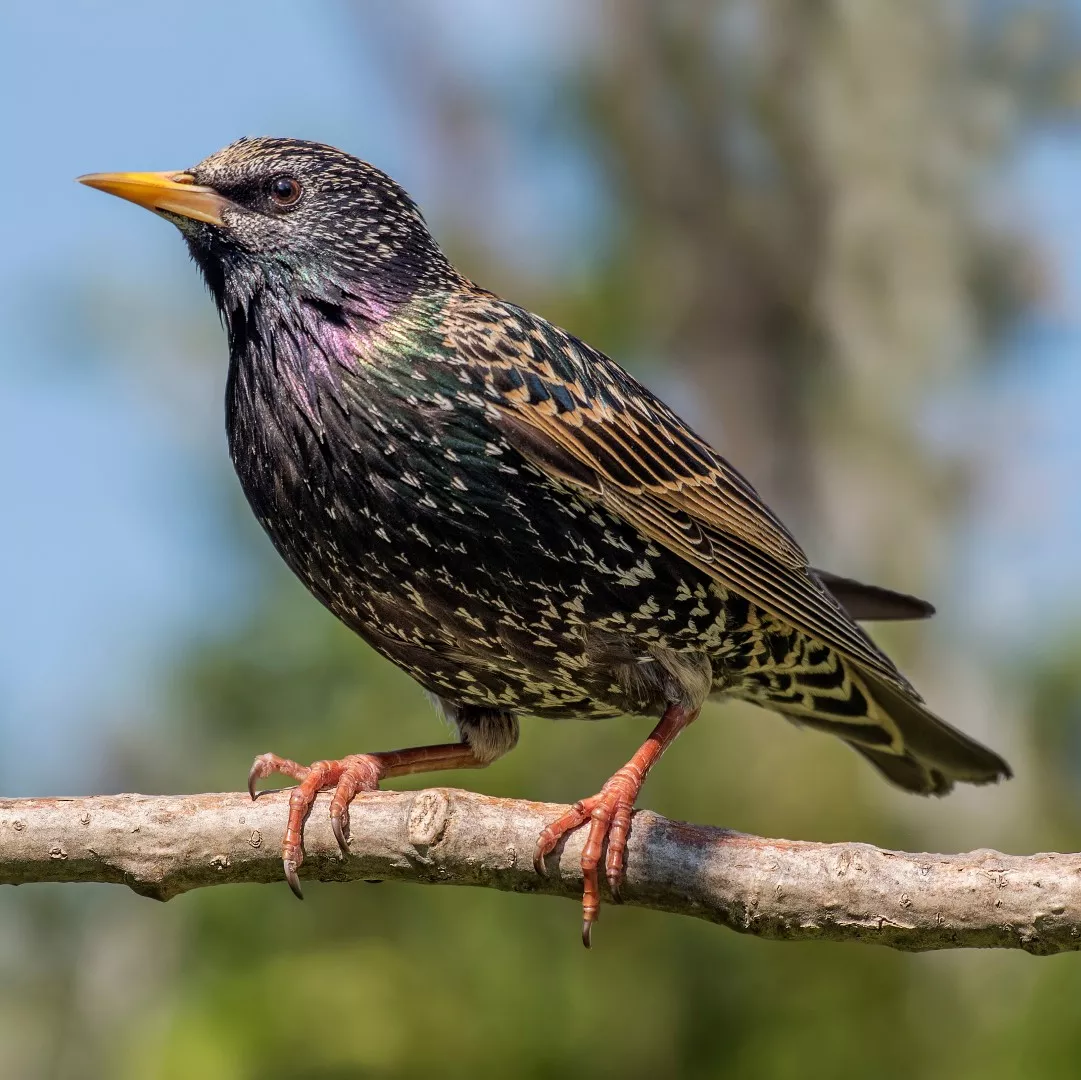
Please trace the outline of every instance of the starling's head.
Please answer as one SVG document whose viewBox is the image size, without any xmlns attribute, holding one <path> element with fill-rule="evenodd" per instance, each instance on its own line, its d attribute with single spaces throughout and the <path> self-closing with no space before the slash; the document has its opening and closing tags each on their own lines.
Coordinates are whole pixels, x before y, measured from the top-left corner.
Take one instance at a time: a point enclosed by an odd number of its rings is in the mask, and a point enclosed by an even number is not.
<svg viewBox="0 0 1081 1080">
<path fill-rule="evenodd" d="M 430 235 L 418 209 L 402 188 L 380 170 L 331 146 L 291 139 L 257 138 L 239 140 L 184 172 L 93 174 L 79 180 L 142 205 L 169 219 L 182 231 L 222 310 L 246 304 L 264 290 L 335 303 L 344 295 L 389 301 L 406 298 L 426 285 L 439 285 L 459 280 Z"/>
</svg>

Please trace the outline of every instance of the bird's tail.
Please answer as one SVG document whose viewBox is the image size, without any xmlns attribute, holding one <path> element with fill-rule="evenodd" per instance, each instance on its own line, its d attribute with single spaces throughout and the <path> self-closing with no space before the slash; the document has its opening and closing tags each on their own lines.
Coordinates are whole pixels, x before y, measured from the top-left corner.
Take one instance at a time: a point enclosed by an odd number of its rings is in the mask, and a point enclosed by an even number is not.
<svg viewBox="0 0 1081 1080">
<path fill-rule="evenodd" d="M 890 782 L 913 793 L 944 795 L 958 782 L 985 784 L 1012 776 L 1009 765 L 998 755 L 933 714 L 914 693 L 893 686 L 833 650 L 818 650 L 816 658 L 822 660 L 811 668 L 806 663 L 770 672 L 765 678 L 752 676 L 738 695 L 780 713 L 796 723 L 839 736 L 873 764 Z"/>
<path fill-rule="evenodd" d="M 996 753 L 935 715 L 921 701 L 878 678 L 864 673 L 863 679 L 876 703 L 898 729 L 904 753 L 893 757 L 874 750 L 870 753 L 853 743 L 887 778 L 902 787 L 923 794 L 946 794 L 956 781 L 974 784 L 984 784 L 1010 778 L 1013 772 L 1006 761 Z"/>
</svg>

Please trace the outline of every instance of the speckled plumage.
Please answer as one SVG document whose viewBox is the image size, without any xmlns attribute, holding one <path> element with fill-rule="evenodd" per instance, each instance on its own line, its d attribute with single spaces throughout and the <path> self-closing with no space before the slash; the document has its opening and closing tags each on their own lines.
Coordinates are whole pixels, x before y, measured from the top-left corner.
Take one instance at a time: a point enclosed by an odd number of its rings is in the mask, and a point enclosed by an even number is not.
<svg viewBox="0 0 1081 1080">
<path fill-rule="evenodd" d="M 253 507 L 289 565 L 335 614 L 441 698 L 451 703 L 549 716 L 594 717 L 661 711 L 666 667 L 693 681 L 685 669 L 711 667 L 691 694 L 699 702 L 711 689 L 753 692 L 758 682 L 734 677 L 769 654 L 780 664 L 795 646 L 766 641 L 779 627 L 702 570 L 678 558 L 568 482 L 555 481 L 504 435 L 499 407 L 527 382 L 507 360 L 515 339 L 528 343 L 531 331 L 561 350 L 566 382 L 574 382 L 570 337 L 485 293 L 413 298 L 387 323 L 325 337 L 314 384 L 298 379 L 283 399 L 280 378 L 267 378 L 258 360 L 236 362 L 229 390 L 230 441 L 239 475 Z M 453 340 L 461 331 L 478 338 L 464 354 Z M 526 404 L 551 393 L 538 380 Z M 549 388 L 563 389 L 546 361 Z M 486 330 L 495 336 L 489 355 Z"/>
<path fill-rule="evenodd" d="M 230 450 L 247 499 L 284 560 L 333 613 L 434 695 L 482 763 L 514 746 L 520 715 L 593 719 L 680 709 L 691 719 L 710 695 L 743 698 L 843 738 L 901 787 L 942 794 L 957 780 L 981 783 L 1009 774 L 1002 759 L 930 714 L 910 685 L 853 619 L 860 616 L 917 617 L 930 613 L 922 602 L 812 570 L 796 541 L 740 475 L 649 391 L 608 358 L 565 331 L 470 283 L 448 264 L 409 197 L 380 171 L 332 148 L 289 140 L 241 140 L 183 175 L 222 199 L 221 224 L 166 213 L 181 228 L 219 306 L 230 342 L 227 420 Z M 275 206 L 267 184 L 282 175 L 296 179 L 304 194 L 293 206 Z"/>
</svg>

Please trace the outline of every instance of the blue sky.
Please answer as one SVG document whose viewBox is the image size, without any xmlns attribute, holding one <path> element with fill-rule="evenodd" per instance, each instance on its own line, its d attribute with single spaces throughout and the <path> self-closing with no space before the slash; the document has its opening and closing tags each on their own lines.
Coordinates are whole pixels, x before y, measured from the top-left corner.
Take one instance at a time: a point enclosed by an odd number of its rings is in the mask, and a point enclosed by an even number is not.
<svg viewBox="0 0 1081 1080">
<path fill-rule="evenodd" d="M 229 497 L 206 482 L 216 456 L 226 454 L 220 414 L 224 379 L 224 342 L 178 238 L 167 225 L 71 182 L 79 173 L 107 169 L 184 167 L 244 133 L 296 134 L 353 148 L 401 179 L 438 220 L 438 185 L 408 112 L 396 106 L 396 91 L 408 87 L 410 56 L 365 55 L 365 34 L 338 3 L 303 5 L 262 0 L 209 6 L 71 3 L 58 10 L 38 3 L 7 2 L 0 11 L 0 97 L 9 162 L 6 197 L 0 202 L 0 455 L 6 519 L 0 534 L 0 747 L 0 782 L 9 793 L 92 787 L 78 772 L 101 727 L 153 715 L 153 678 L 180 636 L 231 616 L 246 597 L 246 569 L 213 528 L 215 501 Z M 1073 130 L 1043 133 L 1027 142 L 1009 177 L 1020 214 L 1035 229 L 1060 269 L 1054 306 L 1019 329 L 998 372 L 958 415 L 985 437 L 1002 419 L 1024 416 L 1024 424 L 1002 423 L 1008 439 L 987 439 L 987 453 L 1001 456 L 1000 478 L 981 494 L 957 601 L 965 621 L 1002 628 L 1022 627 L 1040 601 L 1067 615 L 1081 596 L 1081 518 L 1076 491 L 1081 459 L 1075 404 L 1081 400 L 1081 203 L 1081 141 Z M 597 206 L 577 163 L 551 159 L 540 146 L 497 178 L 505 242 L 531 245 L 538 259 L 581 257 Z M 441 10 L 449 49 L 475 52 L 475 67 L 494 83 L 568 47 L 538 14 L 545 5 L 523 5 L 516 21 L 498 18 L 499 4 L 476 1 Z M 180 347 L 187 337 L 218 342 L 221 366 L 193 372 L 194 388 L 181 407 L 164 405 L 152 371 L 157 351 Z M 99 353 L 120 320 L 129 288 L 131 301 L 196 323 L 172 324 L 175 336 L 139 351 L 138 333 L 123 331 L 129 367 L 109 363 Z M 106 325 L 90 336 L 81 332 L 99 313 Z M 112 297 L 98 313 L 93 283 Z M 91 290 L 73 296 L 74 283 L 87 279 Z"/>
</svg>

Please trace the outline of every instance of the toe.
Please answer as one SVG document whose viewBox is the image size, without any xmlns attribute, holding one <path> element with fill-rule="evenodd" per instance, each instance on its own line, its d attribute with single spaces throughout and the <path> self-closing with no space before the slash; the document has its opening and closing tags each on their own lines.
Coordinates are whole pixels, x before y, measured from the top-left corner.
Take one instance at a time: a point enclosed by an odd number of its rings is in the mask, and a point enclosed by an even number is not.
<svg viewBox="0 0 1081 1080">
<path fill-rule="evenodd" d="M 274 774 L 279 774 L 287 776 L 301 783 L 309 773 L 309 768 L 289 759 L 282 758 L 272 753 L 265 753 L 256 757 L 249 771 L 247 787 L 250 796 L 254 801 L 260 793 L 255 789 L 258 781 Z"/>
<path fill-rule="evenodd" d="M 333 833 L 343 856 L 349 856 L 348 838 L 349 834 L 349 804 L 357 793 L 356 786 L 348 775 L 344 773 L 334 791 L 329 814 Z"/>
<path fill-rule="evenodd" d="M 606 876 L 614 903 L 622 903 L 621 888 L 624 870 L 625 852 L 633 810 L 630 804 L 621 801 L 613 813 L 608 834 L 608 844 L 606 856 Z"/>
<path fill-rule="evenodd" d="M 599 918 L 600 900 L 599 877 L 598 868 L 601 860 L 601 856 L 611 817 L 609 808 L 605 800 L 599 800 L 591 812 L 589 833 L 581 856 L 581 867 L 583 878 L 583 916 L 585 925 L 589 926 Z M 589 934 L 583 932 L 583 942 L 589 948 Z"/>
<path fill-rule="evenodd" d="M 296 872 L 304 860 L 303 845 L 303 829 L 317 795 L 326 781 L 325 770 L 321 767 L 322 763 L 317 763 L 310 768 L 302 781 L 290 792 L 288 815 L 282 845 L 282 854 L 286 877 L 294 894 L 303 898 Z"/>
<path fill-rule="evenodd" d="M 539 876 L 548 876 L 544 860 L 556 847 L 565 835 L 584 824 L 589 818 L 594 800 L 581 800 L 554 822 L 545 827 L 538 838 L 534 853 L 533 866 Z"/>
<path fill-rule="evenodd" d="M 353 755 L 339 763 L 341 769 L 330 807 L 330 814 L 332 829 L 343 856 L 349 856 L 349 805 L 360 792 L 377 790 L 384 771 L 377 757 L 373 755 Z"/>
<path fill-rule="evenodd" d="M 621 887 L 623 876 L 625 851 L 633 813 L 633 806 L 644 777 L 643 771 L 632 762 L 611 777 L 598 795 L 580 801 L 560 818 L 545 828 L 538 839 L 534 857 L 535 870 L 541 875 L 545 874 L 544 859 L 567 832 L 589 820 L 589 832 L 582 851 L 581 864 L 583 883 L 583 914 L 582 941 L 586 948 L 591 948 L 592 925 L 599 918 L 600 896 L 598 868 L 604 855 L 605 874 L 614 902 L 621 903 Z"/>
</svg>

